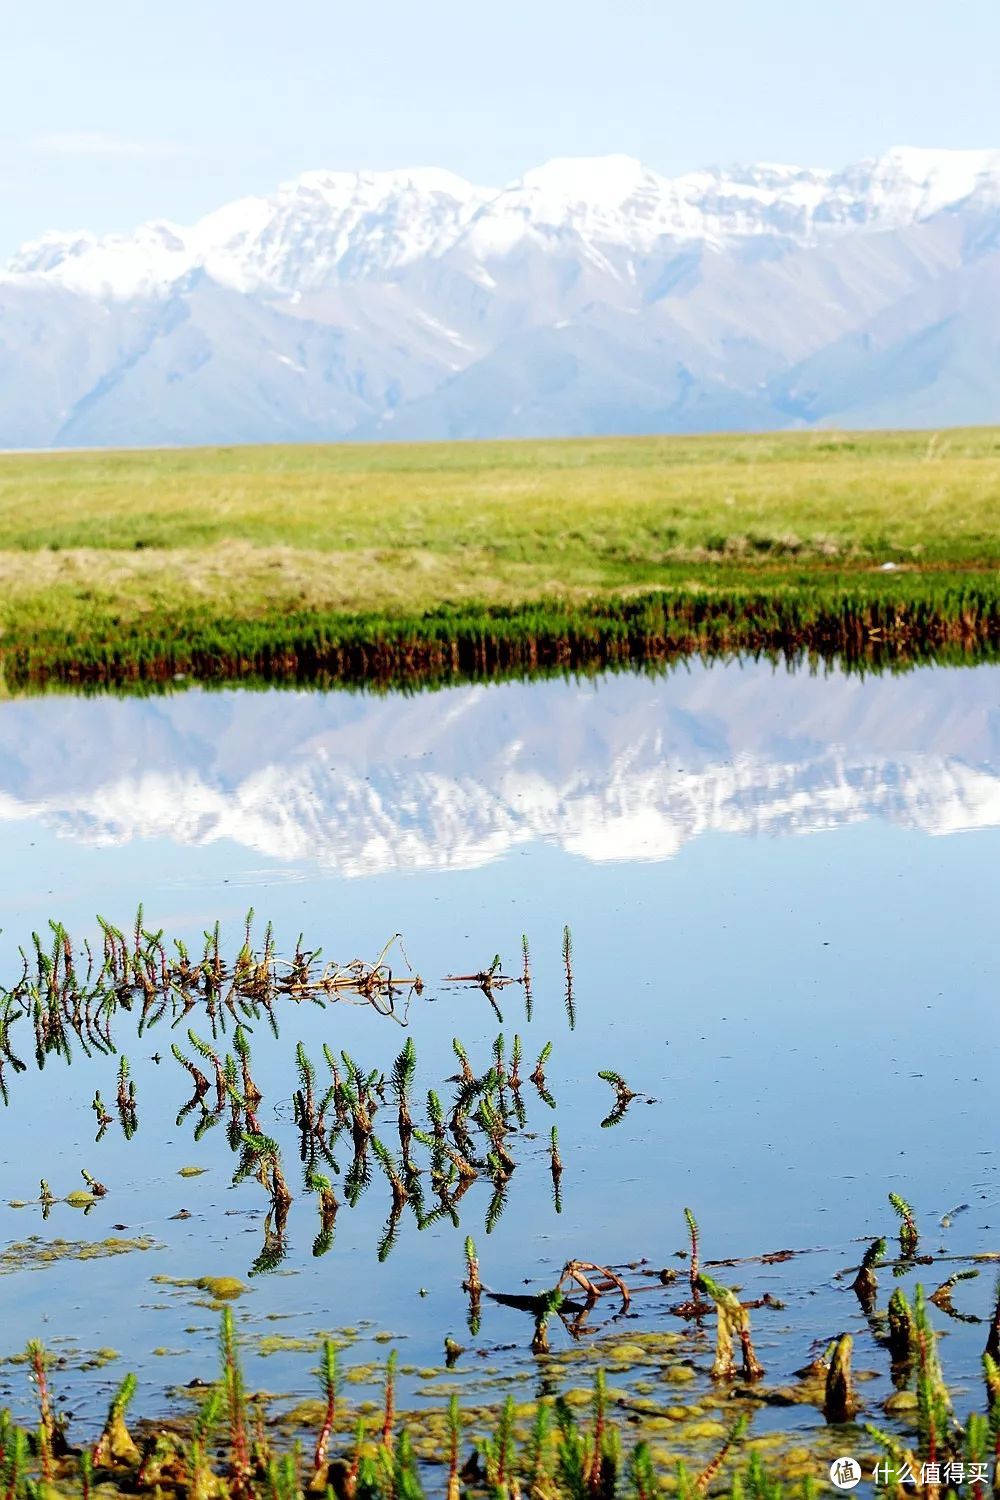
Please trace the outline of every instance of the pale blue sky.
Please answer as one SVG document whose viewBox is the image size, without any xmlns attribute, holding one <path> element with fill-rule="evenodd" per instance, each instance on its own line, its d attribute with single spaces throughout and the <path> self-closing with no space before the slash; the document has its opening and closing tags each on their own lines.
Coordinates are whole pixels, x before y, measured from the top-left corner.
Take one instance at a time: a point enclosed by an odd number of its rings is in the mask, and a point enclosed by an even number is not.
<svg viewBox="0 0 1000 1500">
<path fill-rule="evenodd" d="M 508 0 L 490 7 L 473 0 L 355 0 L 171 0 L 49 0 L 43 5 L 7 5 L 0 58 L 0 256 L 46 228 L 126 228 L 149 216 L 188 221 L 234 196 L 263 191 L 307 168 L 442 164 L 479 181 L 501 185 L 552 155 L 628 152 L 668 174 L 715 162 L 760 158 L 836 165 L 895 145 L 1000 146 L 1000 3 L 996 0 L 663 0 Z"/>
</svg>

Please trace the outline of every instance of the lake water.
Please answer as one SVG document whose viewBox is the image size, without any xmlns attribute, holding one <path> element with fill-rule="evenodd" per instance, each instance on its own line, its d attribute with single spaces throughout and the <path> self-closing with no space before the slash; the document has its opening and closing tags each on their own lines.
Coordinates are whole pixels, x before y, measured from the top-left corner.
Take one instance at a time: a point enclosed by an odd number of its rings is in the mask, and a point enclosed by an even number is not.
<svg viewBox="0 0 1000 1500">
<path fill-rule="evenodd" d="M 598 1308 L 579 1345 L 683 1325 L 668 1312 L 684 1292 L 685 1205 L 696 1211 L 706 1259 L 804 1251 L 790 1260 L 717 1271 L 718 1278 L 785 1304 L 753 1314 L 768 1384 L 782 1384 L 837 1332 L 853 1331 L 871 1413 L 891 1389 L 887 1360 L 841 1272 L 877 1234 L 895 1234 L 890 1189 L 915 1204 L 924 1250 L 960 1258 L 906 1272 L 899 1285 L 936 1284 L 974 1255 L 1000 1251 L 994 1085 L 998 1067 L 996 914 L 1000 892 L 1000 670 L 986 667 L 862 679 L 745 665 L 681 668 L 670 675 L 469 687 L 407 697 L 190 691 L 153 699 L 51 697 L 0 704 L 0 984 L 17 980 L 20 947 L 55 916 L 80 940 L 97 938 L 96 912 L 128 929 L 141 899 L 147 925 L 195 945 L 217 917 L 234 955 L 249 905 L 290 953 L 299 933 L 330 957 L 373 959 L 397 931 L 426 986 L 409 1008 L 420 1101 L 456 1069 L 456 1034 L 482 1072 L 500 1026 L 482 991 L 442 980 L 488 967 L 497 952 L 507 973 L 520 974 L 522 932 L 531 944 L 534 1007 L 530 1022 L 519 985 L 498 995 L 507 1047 L 521 1034 L 528 1070 L 547 1040 L 554 1114 L 531 1089 L 504 1213 L 486 1234 L 491 1187 L 478 1181 L 460 1202 L 460 1228 L 441 1219 L 423 1232 L 406 1212 L 392 1253 L 378 1261 L 391 1193 L 377 1174 L 355 1208 L 342 1204 L 329 1253 L 315 1257 L 316 1201 L 303 1192 L 291 1106 L 297 1041 L 322 1065 L 322 1043 L 388 1070 L 406 1034 L 365 1006 L 286 1004 L 277 1040 L 262 1028 L 252 1038 L 262 1128 L 279 1141 L 293 1195 L 284 1258 L 274 1272 L 246 1278 L 262 1245 L 264 1197 L 255 1181 L 232 1186 L 235 1160 L 222 1128 L 193 1139 L 192 1116 L 175 1125 L 189 1080 L 169 1053 L 189 1027 L 120 1036 L 137 1086 L 139 1131 L 126 1141 L 117 1120 L 96 1145 L 92 1096 L 115 1099 L 116 1058 L 54 1057 L 6 1079 L 11 1102 L 0 1113 L 0 1356 L 38 1335 L 63 1352 L 59 1385 L 79 1419 L 95 1420 L 125 1367 L 140 1373 L 140 1408 L 162 1412 L 167 1390 L 214 1371 L 216 1318 L 199 1291 L 153 1279 L 231 1275 L 248 1281 L 238 1305 L 252 1383 L 292 1399 L 312 1387 L 308 1353 L 261 1353 L 260 1337 L 347 1329 L 348 1363 L 400 1350 L 408 1398 L 420 1400 L 450 1334 L 467 1348 L 451 1375 L 472 1392 L 480 1378 L 544 1381 L 524 1312 L 486 1302 L 478 1336 L 466 1328 L 463 1237 L 474 1235 L 486 1285 L 509 1294 L 550 1286 L 571 1257 L 617 1266 L 640 1261 L 630 1316 L 609 1325 L 613 1299 Z M 945 1368 L 973 1403 L 984 1325 L 938 1314 Z M 117 1257 L 44 1262 L 10 1246 L 98 1241 L 147 1236 L 153 1247 Z M 58 1197 L 81 1187 L 85 1168 L 110 1188 L 90 1213 L 33 1203 L 43 1176 Z M 954 1293 L 959 1311 L 984 1320 L 993 1310 L 989 1265 Z M 601 1128 L 615 1097 L 597 1071 L 612 1068 L 639 1094 L 617 1127 Z M 563 1160 L 562 1213 L 555 1212 L 547 1151 L 554 1122 Z M 572 929 L 575 1030 L 564 1007 L 563 926 Z M 23 1371 L 0 1368 L 0 1400 L 28 1409 Z M 707 1388 L 710 1342 L 691 1336 L 696 1379 Z M 103 1345 L 122 1356 L 100 1370 L 80 1371 Z M 803 1407 L 793 1420 L 818 1434 L 823 1418 Z M 644 1273 L 679 1268 L 675 1287 Z M 570 1347 L 557 1321 L 552 1348 Z"/>
</svg>

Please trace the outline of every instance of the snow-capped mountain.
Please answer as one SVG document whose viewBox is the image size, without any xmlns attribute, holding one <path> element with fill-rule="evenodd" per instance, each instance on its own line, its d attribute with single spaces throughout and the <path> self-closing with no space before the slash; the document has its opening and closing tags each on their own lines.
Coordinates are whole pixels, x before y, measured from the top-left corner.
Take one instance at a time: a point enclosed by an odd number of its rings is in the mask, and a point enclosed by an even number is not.
<svg viewBox="0 0 1000 1500">
<path fill-rule="evenodd" d="M 8 278 L 46 283 L 106 300 L 158 295 L 192 272 L 202 271 L 222 286 L 243 292 L 263 290 L 287 294 L 385 274 L 422 257 L 439 255 L 453 243 L 479 207 L 494 196 L 445 171 L 421 170 L 377 173 L 307 172 L 269 197 L 251 197 L 225 206 L 189 228 L 163 222 L 149 223 L 130 235 L 49 234 L 23 247 L 5 268 Z"/>
<path fill-rule="evenodd" d="M 157 221 L 120 235 L 52 234 L 23 247 L 0 272 L 0 446 L 395 436 L 428 437 L 784 426 L 810 422 L 925 423 L 1000 419 L 1000 152 L 898 149 L 837 171 L 765 164 L 664 178 L 630 157 L 554 160 L 501 190 L 473 185 L 447 171 L 308 172 L 271 194 L 233 202 L 188 227 Z"/>
<path fill-rule="evenodd" d="M 789 837 L 875 818 L 933 835 L 1000 826 L 1000 671 L 922 672 L 876 681 L 772 673 L 768 666 L 694 668 L 660 682 L 624 675 L 585 685 L 551 682 L 462 688 L 408 698 L 282 693 L 280 714 L 269 695 L 193 692 L 159 700 L 41 698 L 6 704 L 0 717 L 0 824 L 31 819 L 76 842 L 109 846 L 147 837 L 196 848 L 222 841 L 275 862 L 360 876 L 395 870 L 460 869 L 483 865 L 542 839 L 588 861 L 666 859 L 710 832 Z"/>
</svg>

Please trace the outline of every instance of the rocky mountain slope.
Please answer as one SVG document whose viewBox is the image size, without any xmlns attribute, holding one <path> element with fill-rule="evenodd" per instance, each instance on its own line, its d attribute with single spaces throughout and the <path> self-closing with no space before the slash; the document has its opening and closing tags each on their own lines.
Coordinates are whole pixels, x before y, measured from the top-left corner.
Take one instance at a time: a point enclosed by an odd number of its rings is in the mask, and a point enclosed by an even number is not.
<svg viewBox="0 0 1000 1500">
<path fill-rule="evenodd" d="M 761 164 L 666 179 L 629 157 L 555 160 L 502 190 L 474 186 L 446 171 L 308 172 L 269 195 L 230 203 L 189 228 L 158 221 L 118 235 L 50 234 L 20 250 L 0 273 L 0 445 L 9 447 L 395 437 L 424 438 L 785 427 L 808 424 L 921 425 L 1000 420 L 1000 152 L 898 149 L 838 171 Z"/>
</svg>

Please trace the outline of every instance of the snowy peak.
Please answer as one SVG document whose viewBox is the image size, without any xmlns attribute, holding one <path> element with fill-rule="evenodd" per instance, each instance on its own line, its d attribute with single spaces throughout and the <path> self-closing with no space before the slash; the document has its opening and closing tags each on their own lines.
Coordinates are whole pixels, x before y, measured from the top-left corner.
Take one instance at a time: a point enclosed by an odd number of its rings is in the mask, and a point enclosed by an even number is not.
<svg viewBox="0 0 1000 1500">
<path fill-rule="evenodd" d="M 627 155 L 610 154 L 597 157 L 566 157 L 554 158 L 537 168 L 529 170 L 515 186 L 527 193 L 548 194 L 555 198 L 582 203 L 621 205 L 647 182 L 661 184 L 665 181 L 646 169 L 638 159 Z"/>
<path fill-rule="evenodd" d="M 128 234 L 50 233 L 23 248 L 6 264 L 5 277 L 42 280 L 91 297 L 125 299 L 162 292 L 194 269 L 203 269 L 222 285 L 244 292 L 262 290 L 287 294 L 388 273 L 421 257 L 439 255 L 453 243 L 478 208 L 496 194 L 495 190 L 477 188 L 451 172 L 432 168 L 381 172 L 307 171 L 269 195 L 240 199 L 208 215 L 190 229 L 153 221 Z"/>
<path fill-rule="evenodd" d="M 626 155 L 553 159 L 501 191 L 475 186 L 450 172 L 433 168 L 377 172 L 307 171 L 269 195 L 245 198 L 211 213 L 190 229 L 155 221 L 127 235 L 49 234 L 19 251 L 6 266 L 3 279 L 40 281 L 100 299 L 127 299 L 161 292 L 194 269 L 204 269 L 216 282 L 238 290 L 288 295 L 390 276 L 423 259 L 438 260 L 459 249 L 463 259 L 489 261 L 509 255 L 524 243 L 545 247 L 566 234 L 591 245 L 647 255 L 660 243 L 698 241 L 720 245 L 763 234 L 806 245 L 831 234 L 903 228 L 970 199 L 1000 203 L 1000 151 L 942 151 L 898 148 L 838 171 L 766 163 L 698 171 L 669 180 Z"/>
<path fill-rule="evenodd" d="M 679 233 L 681 229 L 672 200 L 672 184 L 630 156 L 614 155 L 596 158 L 558 158 L 530 171 L 479 210 L 463 240 L 463 246 L 485 260 L 508 254 L 524 238 L 541 243 L 555 235 L 571 233 L 592 244 L 644 249 L 661 236 Z"/>
<path fill-rule="evenodd" d="M 6 266 L 6 275 L 29 280 L 42 279 L 83 295 L 100 299 L 115 298 L 128 299 L 155 294 L 177 281 L 198 263 L 191 231 L 165 222 L 154 221 L 139 227 L 133 234 L 113 234 L 99 237 L 85 232 L 70 234 L 50 233 L 22 247 Z"/>
<path fill-rule="evenodd" d="M 245 290 L 262 287 L 291 294 L 341 281 L 383 275 L 424 256 L 437 256 L 450 246 L 492 190 L 476 188 L 452 173 L 434 168 L 383 172 L 307 172 L 280 187 L 272 196 L 245 199 L 201 220 L 195 231 L 205 268 L 220 282 Z"/>
<path fill-rule="evenodd" d="M 975 196 L 995 198 L 1000 187 L 1000 151 L 980 150 L 938 150 L 896 147 L 879 157 L 867 160 L 836 175 L 832 181 L 846 207 L 855 200 L 864 206 L 866 223 L 898 227 L 926 218 Z"/>
<path fill-rule="evenodd" d="M 722 246 L 755 236 L 770 236 L 804 246 L 839 232 L 904 228 L 977 195 L 994 202 L 1000 199 L 1000 151 L 927 151 L 899 147 L 840 171 L 766 163 L 707 169 L 668 180 L 631 157 L 559 158 L 531 171 L 478 212 L 462 242 L 485 260 L 505 255 L 525 239 L 572 233 L 594 247 L 616 247 L 643 255 L 677 240 Z"/>
</svg>

